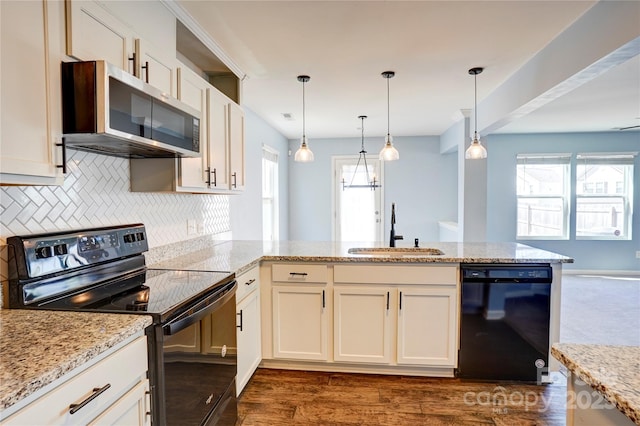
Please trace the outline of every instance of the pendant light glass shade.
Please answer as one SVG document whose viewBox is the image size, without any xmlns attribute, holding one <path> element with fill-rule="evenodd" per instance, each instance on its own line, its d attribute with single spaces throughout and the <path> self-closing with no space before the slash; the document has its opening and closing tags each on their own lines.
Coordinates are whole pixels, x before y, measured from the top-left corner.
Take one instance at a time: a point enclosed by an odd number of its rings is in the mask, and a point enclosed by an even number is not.
<svg viewBox="0 0 640 426">
<path fill-rule="evenodd" d="M 385 138 L 385 145 L 381 151 L 380 150 L 379 159 L 385 161 L 393 161 L 399 159 L 399 153 L 397 149 L 393 146 L 392 141 L 392 137 L 388 134 Z"/>
<path fill-rule="evenodd" d="M 305 102 L 305 83 L 309 81 L 310 77 L 305 75 L 301 75 L 297 77 L 298 81 L 302 82 L 303 88 L 303 100 L 302 104 L 303 118 L 303 132 L 299 149 L 295 152 L 294 161 L 299 162 L 310 162 L 314 161 L 314 155 L 307 145 L 306 130 Z"/>
<path fill-rule="evenodd" d="M 306 140 L 306 136 L 301 137 L 301 143 L 299 148 L 296 152 L 294 157 L 294 161 L 299 162 L 310 162 L 314 161 L 314 155 L 312 151 L 308 147 Z"/>
<path fill-rule="evenodd" d="M 468 70 L 469 74 L 474 75 L 474 112 L 475 116 L 474 121 L 474 136 L 470 146 L 466 149 L 465 154 L 465 159 L 483 159 L 487 158 L 487 151 L 485 147 L 481 144 L 477 131 L 477 75 L 483 72 L 483 68 L 478 67 Z"/>
<path fill-rule="evenodd" d="M 389 102 L 389 79 L 395 76 L 395 72 L 391 71 L 386 71 L 381 74 L 387 81 L 387 128 L 388 132 L 385 139 L 385 144 L 379 155 L 379 159 L 383 161 L 393 161 L 399 159 L 399 153 L 393 145 L 392 138 L 390 134 L 389 125 L 390 122 L 389 117 L 390 116 L 389 109 L 390 111 Z"/>
</svg>

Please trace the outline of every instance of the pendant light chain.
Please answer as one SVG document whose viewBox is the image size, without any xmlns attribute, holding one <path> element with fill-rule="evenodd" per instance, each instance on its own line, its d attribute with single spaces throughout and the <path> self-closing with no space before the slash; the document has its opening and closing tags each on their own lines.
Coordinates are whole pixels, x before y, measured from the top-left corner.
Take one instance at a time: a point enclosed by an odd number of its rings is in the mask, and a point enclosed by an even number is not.
<svg viewBox="0 0 640 426">
<path fill-rule="evenodd" d="M 474 127 L 474 132 L 477 138 L 477 73 L 475 73 L 474 76 Z"/>
<path fill-rule="evenodd" d="M 303 138 L 307 137 L 306 136 L 306 125 L 305 102 L 305 83 L 306 83 L 305 79 L 302 79 L 303 97 L 302 96 L 303 104 Z"/>
</svg>

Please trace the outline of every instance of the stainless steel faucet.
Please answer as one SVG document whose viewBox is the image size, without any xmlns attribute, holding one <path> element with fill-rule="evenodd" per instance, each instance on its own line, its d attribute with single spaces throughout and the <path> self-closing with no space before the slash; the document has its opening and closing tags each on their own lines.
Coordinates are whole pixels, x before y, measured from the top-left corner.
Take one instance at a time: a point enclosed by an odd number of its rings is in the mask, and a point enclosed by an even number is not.
<svg viewBox="0 0 640 426">
<path fill-rule="evenodd" d="M 396 221 L 395 214 L 395 203 L 392 203 L 391 210 L 391 220 L 390 241 L 390 247 L 394 247 L 396 246 L 395 241 L 398 240 L 403 240 L 403 236 L 401 235 L 396 235 L 395 232 L 395 225 Z"/>
</svg>

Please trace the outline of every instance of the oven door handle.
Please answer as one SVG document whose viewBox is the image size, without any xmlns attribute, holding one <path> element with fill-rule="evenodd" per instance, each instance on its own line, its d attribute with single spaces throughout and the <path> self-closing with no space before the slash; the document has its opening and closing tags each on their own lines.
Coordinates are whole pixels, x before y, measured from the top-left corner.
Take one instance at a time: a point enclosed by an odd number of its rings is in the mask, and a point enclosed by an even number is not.
<svg viewBox="0 0 640 426">
<path fill-rule="evenodd" d="M 237 285 L 235 280 L 226 285 L 223 290 L 212 295 L 194 305 L 185 312 L 167 323 L 163 327 L 163 335 L 172 335 L 188 327 L 221 307 L 235 296 Z"/>
</svg>

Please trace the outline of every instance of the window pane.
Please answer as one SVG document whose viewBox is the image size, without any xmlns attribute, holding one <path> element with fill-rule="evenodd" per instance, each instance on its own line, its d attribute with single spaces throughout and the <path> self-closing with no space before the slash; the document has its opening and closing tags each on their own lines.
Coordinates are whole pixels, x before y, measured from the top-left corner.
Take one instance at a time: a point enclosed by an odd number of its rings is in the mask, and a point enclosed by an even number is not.
<svg viewBox="0 0 640 426">
<path fill-rule="evenodd" d="M 626 236 L 625 227 L 624 200 L 622 197 L 579 197 L 576 201 L 576 234 L 578 237 L 583 236 L 600 236 L 608 238 L 618 238 Z"/>
<path fill-rule="evenodd" d="M 553 164 L 553 158 L 547 157 L 543 160 L 535 157 L 530 159 L 523 156 L 518 156 L 517 175 L 517 238 L 551 238 L 555 239 L 568 238 L 567 224 L 568 220 L 567 206 L 568 190 L 567 180 L 568 176 L 568 165 L 564 157 L 558 159 L 557 163 Z"/>
<path fill-rule="evenodd" d="M 517 236 L 538 237 L 542 236 L 553 237 L 564 237 L 564 223 L 563 198 L 520 198 L 518 201 L 518 210 L 517 215 L 518 227 Z"/>
</svg>

